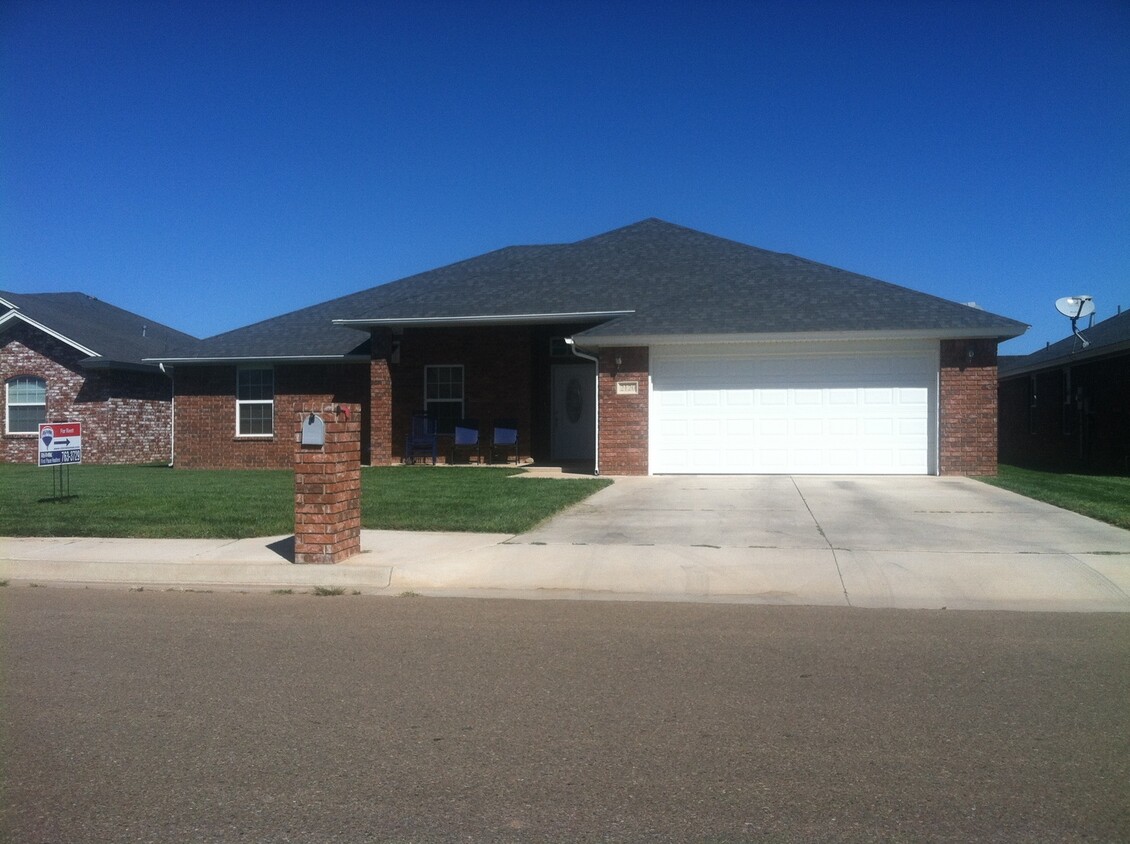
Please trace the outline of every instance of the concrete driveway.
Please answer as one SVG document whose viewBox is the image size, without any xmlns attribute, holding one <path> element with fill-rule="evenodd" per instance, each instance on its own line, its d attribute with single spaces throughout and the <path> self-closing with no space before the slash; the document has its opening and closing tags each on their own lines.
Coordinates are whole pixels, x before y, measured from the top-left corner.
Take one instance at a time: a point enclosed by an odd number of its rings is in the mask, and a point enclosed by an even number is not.
<svg viewBox="0 0 1130 844">
<path fill-rule="evenodd" d="M 734 477 L 686 476 L 618 479 L 615 484 L 531 532 L 512 539 L 508 544 L 601 549 L 604 561 L 622 559 L 630 547 L 640 565 L 665 566 L 683 573 L 683 591 L 696 596 L 742 594 L 788 603 L 794 595 L 859 606 L 1055 609 L 1130 609 L 1130 532 L 965 478 L 766 476 Z"/>
</svg>

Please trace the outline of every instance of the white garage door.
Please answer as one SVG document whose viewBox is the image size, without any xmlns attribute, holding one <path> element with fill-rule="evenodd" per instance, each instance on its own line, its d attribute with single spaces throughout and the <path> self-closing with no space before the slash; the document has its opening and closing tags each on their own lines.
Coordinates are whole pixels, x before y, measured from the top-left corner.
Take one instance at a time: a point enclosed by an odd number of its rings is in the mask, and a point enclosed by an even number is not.
<svg viewBox="0 0 1130 844">
<path fill-rule="evenodd" d="M 831 343 L 651 347 L 650 469 L 652 473 L 927 474 L 936 473 L 938 343 L 889 342 L 885 344 Z"/>
</svg>

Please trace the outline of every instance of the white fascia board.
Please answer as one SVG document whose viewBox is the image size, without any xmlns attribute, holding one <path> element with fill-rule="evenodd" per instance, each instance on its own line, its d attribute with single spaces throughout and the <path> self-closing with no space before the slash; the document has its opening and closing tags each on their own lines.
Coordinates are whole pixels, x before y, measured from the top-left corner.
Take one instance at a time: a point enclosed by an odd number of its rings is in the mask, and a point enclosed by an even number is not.
<svg viewBox="0 0 1130 844">
<path fill-rule="evenodd" d="M 4 306 L 10 309 L 17 310 L 19 309 L 18 306 L 10 302 L 2 297 L 0 297 L 0 306 Z"/>
<path fill-rule="evenodd" d="M 602 335 L 586 336 L 582 333 L 572 338 L 579 347 L 585 348 L 700 344 L 798 342 L 834 342 L 856 340 L 933 340 L 1001 338 L 1000 330 L 983 328 L 978 329 L 928 329 L 865 331 L 707 334 L 679 334 Z"/>
<path fill-rule="evenodd" d="M 15 320 L 21 321 L 47 334 L 92 358 L 102 357 L 99 353 L 86 347 L 74 340 L 59 333 L 21 313 L 13 310 L 0 317 L 0 327 L 5 325 Z"/>
<path fill-rule="evenodd" d="M 590 319 L 610 319 L 635 313 L 630 310 L 618 310 L 614 311 L 597 311 L 575 312 L 462 316 L 352 319 L 336 319 L 331 321 L 335 325 L 362 330 L 379 327 L 455 327 L 469 325 L 483 325 L 537 324 Z"/>
<path fill-rule="evenodd" d="M 284 363 L 368 362 L 371 358 L 367 355 L 300 355 L 298 356 L 277 356 L 183 357 L 178 358 L 162 357 L 143 358 L 143 362 L 162 363 L 172 365 L 180 364 L 189 365 Z"/>
</svg>

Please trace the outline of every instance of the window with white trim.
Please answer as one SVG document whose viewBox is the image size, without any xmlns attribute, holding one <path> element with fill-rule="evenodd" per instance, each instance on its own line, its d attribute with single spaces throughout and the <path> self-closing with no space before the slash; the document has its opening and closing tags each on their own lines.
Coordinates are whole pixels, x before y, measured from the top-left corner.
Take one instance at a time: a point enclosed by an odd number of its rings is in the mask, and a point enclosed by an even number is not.
<svg viewBox="0 0 1130 844">
<path fill-rule="evenodd" d="M 237 435 L 243 437 L 260 437 L 273 435 L 273 401 L 274 397 L 273 368 L 246 368 L 237 369 Z"/>
<path fill-rule="evenodd" d="M 46 380 L 32 376 L 18 376 L 9 380 L 6 385 L 6 434 L 37 434 L 39 424 L 46 422 Z"/>
<path fill-rule="evenodd" d="M 453 434 L 456 421 L 464 416 L 464 374 L 462 365 L 435 365 L 425 367 L 425 408 L 429 415 L 434 416 L 437 421 L 437 434 Z"/>
</svg>

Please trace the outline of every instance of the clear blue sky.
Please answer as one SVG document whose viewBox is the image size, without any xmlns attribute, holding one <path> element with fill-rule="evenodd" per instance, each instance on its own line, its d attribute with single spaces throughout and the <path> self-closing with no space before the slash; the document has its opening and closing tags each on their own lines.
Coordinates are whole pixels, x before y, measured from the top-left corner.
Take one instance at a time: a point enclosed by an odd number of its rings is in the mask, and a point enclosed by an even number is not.
<svg viewBox="0 0 1130 844">
<path fill-rule="evenodd" d="M 1060 295 L 1093 294 L 1100 318 L 1130 306 L 1130 4 L 1124 0 L 815 2 L 315 2 L 143 2 L 4 0 L 0 5 L 0 288 L 23 292 L 79 290 L 202 337 L 507 245 L 575 240 L 653 216 L 772 250 L 788 252 L 994 311 L 1034 325 L 1001 351 L 1021 354 L 1067 335 L 1069 324 L 1052 306 Z"/>
</svg>

